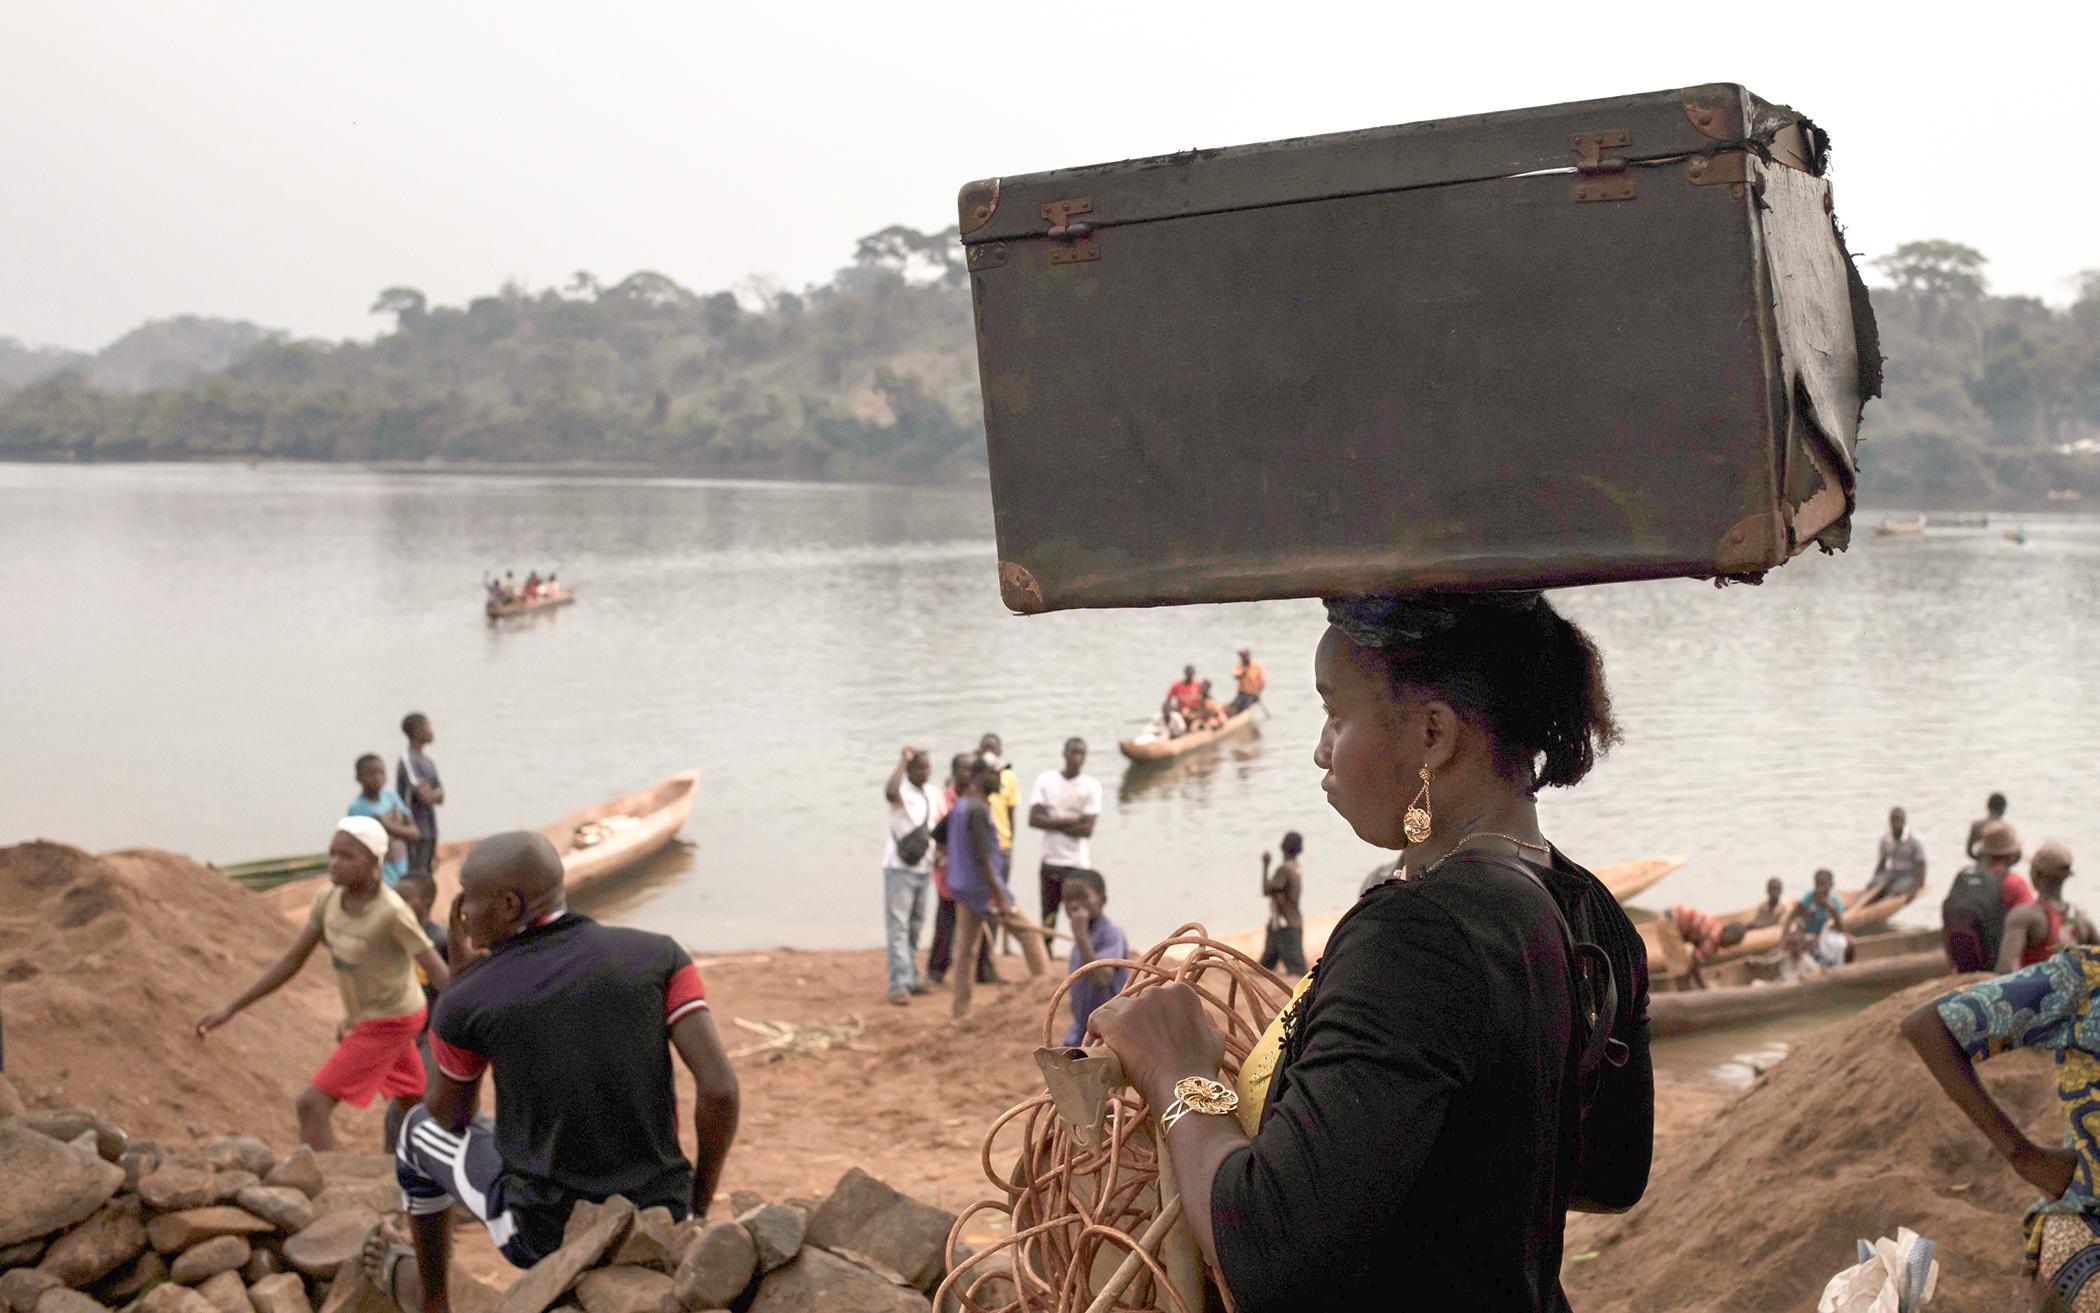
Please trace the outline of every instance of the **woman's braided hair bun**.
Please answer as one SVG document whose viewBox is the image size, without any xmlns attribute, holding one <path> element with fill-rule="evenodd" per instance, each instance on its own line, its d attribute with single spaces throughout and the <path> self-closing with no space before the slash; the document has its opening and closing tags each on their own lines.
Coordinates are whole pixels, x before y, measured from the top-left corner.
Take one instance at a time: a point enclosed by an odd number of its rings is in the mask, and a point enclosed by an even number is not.
<svg viewBox="0 0 2100 1313">
<path fill-rule="evenodd" d="M 1467 594 L 1431 593 L 1326 600 L 1329 622 L 1357 644 L 1383 655 L 1396 694 L 1443 699 L 1476 722 L 1494 742 L 1497 768 L 1508 777 L 1536 786 L 1568 786 L 1580 781 L 1619 735 L 1598 650 L 1583 631 L 1559 614 L 1540 592 Z"/>
</svg>

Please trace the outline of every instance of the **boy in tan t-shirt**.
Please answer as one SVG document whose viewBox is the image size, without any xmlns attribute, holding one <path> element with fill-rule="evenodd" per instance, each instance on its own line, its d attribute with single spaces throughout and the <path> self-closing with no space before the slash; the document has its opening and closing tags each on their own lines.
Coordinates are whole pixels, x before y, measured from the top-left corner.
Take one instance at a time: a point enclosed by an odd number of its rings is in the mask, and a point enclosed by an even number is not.
<svg viewBox="0 0 2100 1313">
<path fill-rule="evenodd" d="M 415 967 L 420 966 L 434 991 L 444 989 L 450 974 L 409 908 L 380 878 L 389 839 L 386 829 L 370 817 L 352 816 L 340 821 L 329 850 L 330 886 L 317 896 L 306 924 L 286 954 L 228 1006 L 197 1021 L 195 1029 L 200 1040 L 242 1010 L 280 988 L 297 974 L 317 946 L 327 944 L 346 1014 L 337 1031 L 338 1046 L 294 1104 L 303 1143 L 317 1150 L 333 1149 L 332 1112 L 338 1101 L 364 1108 L 378 1092 L 390 1097 L 383 1147 L 391 1152 L 399 1120 L 424 1091 L 424 1073 L 415 1042 L 424 1024 L 425 1000 Z"/>
</svg>

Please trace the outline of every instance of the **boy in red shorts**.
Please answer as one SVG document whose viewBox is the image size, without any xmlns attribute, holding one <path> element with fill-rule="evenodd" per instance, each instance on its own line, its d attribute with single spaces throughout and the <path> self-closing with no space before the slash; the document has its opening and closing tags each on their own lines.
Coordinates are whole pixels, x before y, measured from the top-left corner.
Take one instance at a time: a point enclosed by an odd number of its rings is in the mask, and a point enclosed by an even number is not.
<svg viewBox="0 0 2100 1313">
<path fill-rule="evenodd" d="M 399 1120 L 424 1091 L 424 1073 L 415 1042 L 425 1022 L 424 997 L 415 968 L 420 965 L 434 990 L 443 991 L 450 974 L 408 906 L 380 878 L 390 836 L 378 822 L 368 817 L 346 817 L 340 822 L 329 849 L 330 886 L 316 897 L 308 920 L 287 953 L 231 1004 L 198 1020 L 195 1029 L 200 1040 L 242 1010 L 279 989 L 297 974 L 317 946 L 327 944 L 346 1013 L 337 1031 L 338 1047 L 294 1103 L 303 1143 L 319 1151 L 334 1148 L 331 1114 L 339 1101 L 363 1108 L 380 1092 L 390 1098 L 383 1146 L 391 1151 Z"/>
</svg>

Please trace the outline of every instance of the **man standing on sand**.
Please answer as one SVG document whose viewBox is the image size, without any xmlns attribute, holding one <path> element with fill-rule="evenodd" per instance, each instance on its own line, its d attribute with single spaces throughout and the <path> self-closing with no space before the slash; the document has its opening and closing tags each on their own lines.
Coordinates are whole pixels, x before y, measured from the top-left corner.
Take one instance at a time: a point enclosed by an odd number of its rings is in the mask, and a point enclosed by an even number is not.
<svg viewBox="0 0 2100 1313">
<path fill-rule="evenodd" d="M 1283 860 L 1272 873 L 1270 853 L 1264 852 L 1262 858 L 1262 891 L 1270 904 L 1260 965 L 1265 969 L 1272 969 L 1281 964 L 1290 979 L 1305 975 L 1307 968 L 1303 946 L 1301 900 L 1302 875 L 1299 863 L 1303 842 L 1298 831 L 1286 832 L 1281 841 Z"/>
<path fill-rule="evenodd" d="M 382 879 L 387 886 L 392 887 L 409 869 L 408 844 L 420 836 L 409 810 L 399 795 L 386 785 L 386 773 L 383 760 L 376 752 L 359 756 L 355 764 L 355 775 L 360 791 L 346 808 L 346 816 L 374 819 L 389 838 L 381 869 Z"/>
<path fill-rule="evenodd" d="M 1889 831 L 1879 841 L 1877 862 L 1861 900 L 1864 905 L 1884 896 L 1906 896 L 1923 885 L 1926 875 L 1926 859 L 1922 845 L 1914 834 L 1906 833 L 1907 816 L 1903 808 L 1897 806 L 1889 813 Z"/>
<path fill-rule="evenodd" d="M 929 987 L 918 977 L 915 960 L 917 939 L 923 923 L 932 861 L 932 826 L 937 818 L 935 798 L 928 788 L 931 759 L 925 750 L 905 745 L 884 789 L 888 808 L 887 838 L 883 859 L 884 901 L 888 999 L 892 1005 L 905 1006 L 913 995 L 926 993 Z"/>
<path fill-rule="evenodd" d="M 958 795 L 956 781 L 964 776 L 974 754 L 958 753 L 951 760 L 951 772 L 945 784 L 933 828 L 936 845 L 932 859 L 931 879 L 936 896 L 936 911 L 925 976 L 928 983 L 936 986 L 945 982 L 953 954 L 957 905 L 948 881 L 949 851 L 947 818 L 954 809 Z M 988 935 L 979 945 L 976 984 L 1002 984 L 991 958 L 989 939 Z"/>
<path fill-rule="evenodd" d="M 410 712 L 400 724 L 407 743 L 406 748 L 397 765 L 395 787 L 400 798 L 406 802 L 419 836 L 408 843 L 407 871 L 428 874 L 433 869 L 438 839 L 435 809 L 445 801 L 444 790 L 434 763 L 423 751 L 434 741 L 434 732 L 428 717 L 421 712 Z"/>
<path fill-rule="evenodd" d="M 346 1015 L 337 1032 L 338 1047 L 294 1103 L 302 1142 L 315 1150 L 334 1149 L 331 1120 L 335 1104 L 346 1101 L 361 1109 L 382 1092 L 391 1100 L 385 1123 L 386 1144 L 391 1147 L 397 1127 L 426 1084 L 416 1041 L 426 1018 L 424 996 L 415 970 L 420 967 L 432 989 L 442 995 L 451 976 L 405 902 L 380 880 L 379 863 L 390 836 L 370 817 L 346 817 L 339 823 L 328 852 L 330 885 L 316 897 L 305 925 L 286 954 L 229 1005 L 198 1020 L 194 1029 L 200 1040 L 295 977 L 317 946 L 328 946 Z"/>
<path fill-rule="evenodd" d="M 957 798 L 947 823 L 948 877 L 957 915 L 955 956 L 959 965 L 974 960 L 982 934 L 1016 919 L 1014 902 L 1006 881 L 1005 852 L 999 847 L 988 800 L 999 788 L 999 770 L 989 759 L 959 759 L 956 778 Z M 965 968 L 952 971 L 953 1016 L 960 1020 L 970 1010 L 974 974 Z M 1037 933 L 1032 930 L 1020 934 L 1030 976 L 1041 976 L 1047 968 L 1047 951 Z"/>
<path fill-rule="evenodd" d="M 998 774 L 997 786 L 986 798 L 1001 854 L 1002 870 L 1011 874 L 1014 839 L 1014 815 L 1020 804 L 1017 774 L 1003 758 L 1003 741 L 997 733 L 988 732 L 980 739 L 979 756 L 995 768 Z M 988 926 L 986 931 L 988 947 L 997 942 L 997 930 Z M 1011 952 L 1011 938 L 1010 933 L 1004 951 Z"/>
<path fill-rule="evenodd" d="M 456 1201 L 481 1220 L 506 1260 L 526 1268 L 558 1249 L 573 1205 L 620 1194 L 640 1208 L 663 1206 L 676 1218 L 705 1215 L 734 1135 L 740 1103 L 736 1078 L 711 1021 L 700 976 L 684 950 L 666 936 L 603 925 L 564 910 L 562 861 L 543 835 L 517 831 L 484 839 L 467 855 L 449 923 L 453 959 L 463 966 L 481 945 L 488 951 L 441 999 L 431 1029 L 438 1076 L 426 1099 L 403 1123 L 394 1158 L 415 1240 L 412 1274 L 403 1277 L 395 1248 L 376 1229 L 363 1254 L 366 1274 L 407 1313 L 446 1313 L 451 1246 L 447 1212 Z M 695 1078 L 696 1162 L 688 1162 L 678 1144 L 673 1049 Z M 482 1075 L 493 1068 L 501 1116 L 493 1133 L 472 1124 Z"/>
<path fill-rule="evenodd" d="M 1075 736 L 1063 744 L 1063 770 L 1042 772 L 1034 783 L 1030 799 L 1029 826 L 1044 832 L 1039 871 L 1042 919 L 1046 930 L 1054 929 L 1063 898 L 1063 882 L 1072 871 L 1091 868 L 1090 840 L 1102 808 L 1103 790 L 1098 780 L 1081 773 L 1087 756 L 1087 744 Z"/>
<path fill-rule="evenodd" d="M 1237 694 L 1230 708 L 1230 713 L 1235 715 L 1258 702 L 1266 684 L 1266 674 L 1264 668 L 1252 658 L 1250 648 L 1243 646 L 1238 649 L 1236 662 L 1233 673 L 1237 682 Z"/>
</svg>

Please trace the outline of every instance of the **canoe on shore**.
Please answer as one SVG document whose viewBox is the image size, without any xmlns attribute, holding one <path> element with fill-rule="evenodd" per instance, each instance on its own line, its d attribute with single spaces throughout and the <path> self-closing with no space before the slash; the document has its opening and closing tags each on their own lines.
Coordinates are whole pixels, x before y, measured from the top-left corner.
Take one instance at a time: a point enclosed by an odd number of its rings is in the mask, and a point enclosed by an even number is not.
<svg viewBox="0 0 2100 1313">
<path fill-rule="evenodd" d="M 1839 891 L 1845 905 L 1842 915 L 1845 930 L 1855 936 L 1883 928 L 1893 916 L 1916 900 L 1930 886 L 1921 886 L 1906 894 L 1880 897 L 1872 903 L 1861 903 L 1864 889 Z M 1653 976 L 1683 974 L 1688 959 L 1685 944 L 1673 929 L 1665 933 L 1666 917 L 1641 923 L 1638 927 L 1647 950 Z M 1708 962 L 1722 963 L 1769 953 L 1781 947 L 1781 925 L 1777 924 L 1750 930 L 1739 944 L 1719 950 Z M 1733 921 L 1749 922 L 1755 914 L 1756 904 L 1714 918 L 1723 925 Z M 1793 902 L 1782 902 L 1782 918 Z"/>
<path fill-rule="evenodd" d="M 686 770 L 649 787 L 568 814 L 536 829 L 553 844 L 563 861 L 567 894 L 571 896 L 628 870 L 670 843 L 696 804 L 699 770 Z M 478 839 L 440 844 L 432 871 L 438 891 L 433 914 L 441 923 L 459 886 L 457 875 L 467 853 Z M 304 919 L 317 888 L 309 882 L 281 885 L 268 894 L 292 919 Z"/>
<path fill-rule="evenodd" d="M 1156 737 L 1150 734 L 1119 742 L 1119 747 L 1125 757 L 1136 762 L 1168 760 L 1209 744 L 1250 725 L 1261 705 L 1257 703 L 1229 717 L 1218 728 L 1210 730 L 1193 730 L 1176 737 Z"/>
<path fill-rule="evenodd" d="M 520 599 L 509 602 L 488 601 L 485 605 L 485 613 L 489 619 L 497 619 L 544 610 L 565 605 L 577 600 L 575 589 L 565 586 L 559 586 L 529 599 Z"/>
<path fill-rule="evenodd" d="M 1681 857 L 1659 857 L 1594 868 L 1593 872 L 1621 902 L 1682 866 L 1687 859 Z M 1341 915 L 1304 916 L 1303 943 L 1306 960 L 1310 963 L 1319 957 Z M 1264 930 L 1258 928 L 1214 935 L 1216 939 L 1257 958 L 1263 947 Z"/>
<path fill-rule="evenodd" d="M 1777 964 L 1767 959 L 1742 960 L 1709 973 L 1709 986 L 1652 992 L 1648 1003 L 1652 1035 L 1662 1038 L 1754 1022 L 1848 1001 L 1862 1005 L 1920 981 L 1950 973 L 1939 929 L 1868 935 L 1857 939 L 1855 961 L 1786 983 L 1775 979 Z"/>
<path fill-rule="evenodd" d="M 216 869 L 251 890 L 261 892 L 284 884 L 312 878 L 326 872 L 328 859 L 326 853 L 310 853 L 231 864 Z"/>
</svg>

